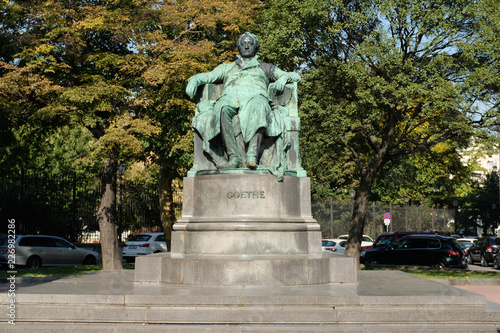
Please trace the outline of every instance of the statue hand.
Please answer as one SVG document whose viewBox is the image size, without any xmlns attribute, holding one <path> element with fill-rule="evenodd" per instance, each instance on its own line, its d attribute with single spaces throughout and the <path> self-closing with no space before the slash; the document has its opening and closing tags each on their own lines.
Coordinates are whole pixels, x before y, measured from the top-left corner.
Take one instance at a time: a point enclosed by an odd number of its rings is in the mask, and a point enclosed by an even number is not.
<svg viewBox="0 0 500 333">
<path fill-rule="evenodd" d="M 188 80 L 188 84 L 186 88 L 186 92 L 188 96 L 192 99 L 196 93 L 198 86 L 197 80 Z"/>
<path fill-rule="evenodd" d="M 271 90 L 275 92 L 276 95 L 283 93 L 285 87 L 287 82 L 287 79 L 282 77 L 273 83 L 270 84 L 270 86 Z"/>
</svg>

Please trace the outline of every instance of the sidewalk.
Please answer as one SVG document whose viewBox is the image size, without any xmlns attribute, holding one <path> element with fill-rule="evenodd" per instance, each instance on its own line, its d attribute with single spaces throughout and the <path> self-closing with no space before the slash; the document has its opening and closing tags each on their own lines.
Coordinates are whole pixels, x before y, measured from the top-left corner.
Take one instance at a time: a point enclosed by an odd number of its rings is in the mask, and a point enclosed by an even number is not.
<svg viewBox="0 0 500 333">
<path fill-rule="evenodd" d="M 460 289 L 476 293 L 485 296 L 487 301 L 488 301 L 487 306 L 490 311 L 500 312 L 500 286 L 486 286 L 454 286 Z"/>
</svg>

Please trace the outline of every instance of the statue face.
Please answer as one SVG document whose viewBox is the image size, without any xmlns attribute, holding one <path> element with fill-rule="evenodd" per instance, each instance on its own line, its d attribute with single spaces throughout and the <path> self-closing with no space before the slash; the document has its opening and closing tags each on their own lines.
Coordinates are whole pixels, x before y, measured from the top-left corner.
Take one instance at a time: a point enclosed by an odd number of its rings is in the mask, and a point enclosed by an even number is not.
<svg viewBox="0 0 500 333">
<path fill-rule="evenodd" d="M 254 57 L 257 51 L 257 47 L 254 38 L 250 36 L 246 36 L 241 39 L 238 47 L 240 54 L 243 58 L 250 58 Z"/>
</svg>

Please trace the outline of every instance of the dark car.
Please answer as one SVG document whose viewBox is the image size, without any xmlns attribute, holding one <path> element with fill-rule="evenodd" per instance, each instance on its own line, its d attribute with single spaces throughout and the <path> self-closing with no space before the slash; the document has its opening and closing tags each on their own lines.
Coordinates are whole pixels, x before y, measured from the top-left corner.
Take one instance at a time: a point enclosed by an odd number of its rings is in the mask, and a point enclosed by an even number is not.
<svg viewBox="0 0 500 333">
<path fill-rule="evenodd" d="M 401 237 L 414 234 L 437 234 L 436 232 L 430 231 L 405 231 L 401 232 L 396 232 L 384 233 L 378 236 L 374 242 L 373 243 L 371 247 L 367 248 L 362 248 L 362 250 L 373 248 L 380 248 L 385 247 Z"/>
<path fill-rule="evenodd" d="M 389 265 L 426 266 L 444 268 L 466 268 L 468 267 L 464 249 L 454 238 L 445 236 L 428 234 L 426 235 L 418 234 L 404 236 L 384 247 L 367 250 L 362 252 L 360 260 L 362 264 L 369 265 L 374 265 L 378 264 Z"/>
<path fill-rule="evenodd" d="M 481 266 L 485 267 L 492 263 L 493 263 L 494 255 L 498 253 L 500 249 L 500 237 L 492 236 L 482 236 L 470 247 L 468 253 L 469 259 L 469 263 L 473 264 L 480 262 Z"/>
</svg>

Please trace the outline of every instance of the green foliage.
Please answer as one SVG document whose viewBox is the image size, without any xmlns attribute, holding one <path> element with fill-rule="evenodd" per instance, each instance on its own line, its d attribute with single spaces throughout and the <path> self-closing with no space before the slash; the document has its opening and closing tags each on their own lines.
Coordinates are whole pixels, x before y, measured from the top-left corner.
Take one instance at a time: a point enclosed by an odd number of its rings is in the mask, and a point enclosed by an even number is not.
<svg viewBox="0 0 500 333">
<path fill-rule="evenodd" d="M 492 142 L 496 139 L 488 131 L 497 119 L 499 78 L 497 65 L 499 20 L 498 9 L 491 16 L 489 0 L 472 2 L 465 0 L 452 1 L 364 0 L 321 2 L 304 9 L 299 1 L 284 2 L 277 0 L 268 2 L 269 8 L 265 18 L 275 18 L 274 23 L 262 22 L 272 43 L 264 48 L 271 59 L 283 47 L 291 68 L 294 61 L 299 63 L 292 67 L 303 69 L 306 83 L 301 88 L 301 149 L 304 165 L 312 178 L 313 189 L 317 197 L 345 195 L 350 186 L 356 187 L 357 192 L 347 252 L 356 256 L 355 245 L 361 238 L 369 198 L 383 199 L 393 195 L 402 198 L 406 192 L 415 200 L 453 194 L 458 180 L 467 178 L 469 171 L 458 160 L 458 151 L 471 145 L 471 138 Z M 297 20 L 303 20 L 304 24 L 299 30 Z M 455 176 L 451 181 L 445 177 L 450 174 Z M 391 187 L 387 190 L 383 189 L 389 182 Z M 313 18 L 312 23 L 305 18 Z"/>
</svg>

